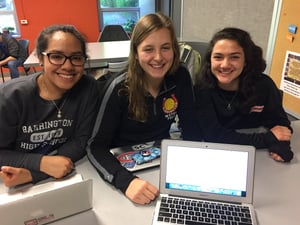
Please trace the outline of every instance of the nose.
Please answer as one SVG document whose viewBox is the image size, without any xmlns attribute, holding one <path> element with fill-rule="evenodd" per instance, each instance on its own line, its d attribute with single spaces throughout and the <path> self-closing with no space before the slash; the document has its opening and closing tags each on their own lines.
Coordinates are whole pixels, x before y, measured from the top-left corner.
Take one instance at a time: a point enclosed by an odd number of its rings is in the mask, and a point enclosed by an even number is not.
<svg viewBox="0 0 300 225">
<path fill-rule="evenodd" d="M 230 60 L 229 59 L 225 57 L 222 61 L 221 64 L 222 67 L 226 67 L 229 66 L 230 62 Z"/>
<path fill-rule="evenodd" d="M 160 60 L 162 57 L 161 51 L 160 50 L 156 50 L 158 51 L 155 51 L 154 59 L 156 60 Z"/>
<path fill-rule="evenodd" d="M 67 67 L 68 68 L 73 67 L 73 64 L 71 62 L 71 58 L 66 58 L 66 59 L 63 65 L 61 66 L 63 67 Z"/>
</svg>

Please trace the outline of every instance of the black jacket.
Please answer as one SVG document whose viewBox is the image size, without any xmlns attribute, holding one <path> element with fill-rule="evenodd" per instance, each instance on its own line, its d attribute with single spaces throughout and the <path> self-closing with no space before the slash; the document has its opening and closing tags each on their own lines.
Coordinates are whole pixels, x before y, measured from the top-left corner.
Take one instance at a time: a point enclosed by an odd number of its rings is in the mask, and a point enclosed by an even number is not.
<svg viewBox="0 0 300 225">
<path fill-rule="evenodd" d="M 196 133 L 195 128 L 195 107 L 194 96 L 191 79 L 188 71 L 181 66 L 176 73 L 172 75 L 167 75 L 164 80 L 160 93 L 155 99 L 149 94 L 145 96 L 149 114 L 147 122 L 140 122 L 130 119 L 128 112 L 128 96 L 119 94 L 119 90 L 124 87 L 124 81 L 126 73 L 116 78 L 115 82 L 116 86 L 111 91 L 107 91 L 107 95 L 103 100 L 98 115 L 92 137 L 89 142 L 87 150 L 89 159 L 103 178 L 110 183 L 123 192 L 125 192 L 130 182 L 135 176 L 122 167 L 109 150 L 114 147 L 125 146 L 168 138 L 171 125 L 174 121 L 176 114 L 178 114 L 184 139 L 193 139 Z"/>
<path fill-rule="evenodd" d="M 271 151 L 279 154 L 284 160 L 289 161 L 293 158 L 293 153 L 290 148 L 290 143 L 286 141 L 278 141 L 271 131 L 269 129 L 277 125 L 280 125 L 288 127 L 292 130 L 290 123 L 282 106 L 282 98 L 281 94 L 274 83 L 269 76 L 262 74 L 256 82 L 255 85 L 255 100 L 253 104 L 247 108 L 242 110 L 241 106 L 245 100 L 242 96 L 231 91 L 226 91 L 219 88 L 203 89 L 196 87 L 195 93 L 196 97 L 198 112 L 198 119 L 205 141 L 227 143 L 252 145 L 258 148 L 267 148 Z M 259 127 L 267 128 L 267 132 L 243 133 L 236 131 L 240 129 L 258 128 Z M 227 107 L 229 103 L 231 107 L 229 111 Z"/>
</svg>

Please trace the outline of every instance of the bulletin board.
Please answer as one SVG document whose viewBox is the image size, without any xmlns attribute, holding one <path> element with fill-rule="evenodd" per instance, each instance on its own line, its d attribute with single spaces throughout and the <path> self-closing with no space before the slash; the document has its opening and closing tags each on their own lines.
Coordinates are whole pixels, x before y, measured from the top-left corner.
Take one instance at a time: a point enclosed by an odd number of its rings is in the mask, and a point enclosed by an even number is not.
<svg viewBox="0 0 300 225">
<path fill-rule="evenodd" d="M 299 0 L 282 0 L 282 6 L 280 12 L 277 32 L 275 42 L 271 66 L 270 69 L 270 75 L 280 89 L 283 90 L 283 105 L 287 112 L 291 114 L 300 119 L 300 12 L 300 7 Z"/>
</svg>

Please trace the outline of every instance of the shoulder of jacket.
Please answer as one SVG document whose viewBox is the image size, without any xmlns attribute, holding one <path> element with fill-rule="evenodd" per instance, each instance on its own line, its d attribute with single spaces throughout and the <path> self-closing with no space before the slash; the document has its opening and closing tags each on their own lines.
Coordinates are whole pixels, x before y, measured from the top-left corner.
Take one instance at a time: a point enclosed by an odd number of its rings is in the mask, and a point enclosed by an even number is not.
<svg viewBox="0 0 300 225">
<path fill-rule="evenodd" d="M 26 97 L 24 96 L 30 96 L 36 91 L 37 87 L 35 80 L 37 76 L 37 74 L 33 74 L 33 75 L 21 77 L 17 79 L 15 79 L 8 81 L 1 85 L 0 86 L 0 98 L 4 98 L 2 99 L 9 98 L 7 99 L 14 98 L 20 98 L 25 99 Z"/>
<path fill-rule="evenodd" d="M 188 71 L 185 67 L 181 66 L 179 66 L 177 70 L 170 76 L 173 77 L 177 80 L 177 79 L 184 80 L 191 77 L 190 76 L 190 75 Z"/>
<path fill-rule="evenodd" d="M 269 85 L 274 86 L 275 84 L 275 83 L 271 77 L 265 74 L 262 74 L 258 76 L 257 82 L 256 82 L 258 86 L 263 85 Z"/>
</svg>

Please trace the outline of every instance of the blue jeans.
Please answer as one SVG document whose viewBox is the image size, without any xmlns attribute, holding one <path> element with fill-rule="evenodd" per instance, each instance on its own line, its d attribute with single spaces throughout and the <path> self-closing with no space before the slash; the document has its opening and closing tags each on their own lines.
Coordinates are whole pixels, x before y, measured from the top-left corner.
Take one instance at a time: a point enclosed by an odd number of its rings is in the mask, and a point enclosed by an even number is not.
<svg viewBox="0 0 300 225">
<path fill-rule="evenodd" d="M 12 60 L 7 63 L 8 67 L 10 71 L 11 79 L 18 78 L 19 76 L 18 66 L 21 66 L 23 63 L 21 59 L 16 59 L 18 60 Z"/>
</svg>

